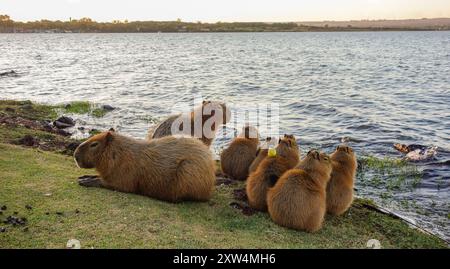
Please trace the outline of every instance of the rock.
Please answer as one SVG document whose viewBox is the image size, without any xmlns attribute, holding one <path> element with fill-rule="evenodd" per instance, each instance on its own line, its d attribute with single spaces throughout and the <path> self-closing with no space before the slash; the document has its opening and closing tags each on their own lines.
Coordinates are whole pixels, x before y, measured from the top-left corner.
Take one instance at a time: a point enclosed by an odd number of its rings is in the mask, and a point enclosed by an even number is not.
<svg viewBox="0 0 450 269">
<path fill-rule="evenodd" d="M 58 135 L 65 136 L 71 136 L 71 133 L 68 132 L 61 129 L 57 129 L 56 132 Z"/>
<path fill-rule="evenodd" d="M 29 210 L 32 210 L 33 209 L 32 206 L 28 205 L 26 205 L 25 208 Z"/>
<path fill-rule="evenodd" d="M 101 108 L 106 111 L 112 111 L 116 109 L 116 108 L 110 105 L 103 105 Z"/>
<path fill-rule="evenodd" d="M 8 216 L 6 220 L 3 222 L 6 224 L 10 224 L 14 226 L 25 225 L 26 225 L 27 221 L 27 219 L 25 217 L 21 218 L 14 216 Z"/>
<path fill-rule="evenodd" d="M 62 212 L 56 212 L 56 214 L 60 216 L 64 215 L 64 213 Z"/>
<path fill-rule="evenodd" d="M 65 116 L 63 116 L 59 118 L 53 123 L 55 127 L 59 128 L 57 129 L 62 129 L 75 126 L 75 123 L 73 119 L 69 117 Z"/>
<path fill-rule="evenodd" d="M 0 227 L 0 232 L 2 233 L 6 232 L 6 228 L 2 227 Z"/>
<path fill-rule="evenodd" d="M 8 107 L 4 110 L 7 112 L 9 112 L 14 113 L 15 111 L 16 110 L 10 107 Z"/>
<path fill-rule="evenodd" d="M 0 77 L 5 76 L 18 76 L 17 72 L 16 72 L 13 70 L 9 71 L 3 72 L 0 73 Z"/>
<path fill-rule="evenodd" d="M 75 151 L 75 149 L 82 143 L 78 142 L 73 142 L 69 144 L 66 146 L 66 149 L 71 151 Z"/>
<path fill-rule="evenodd" d="M 30 135 L 26 135 L 17 142 L 19 143 L 17 144 L 31 147 L 34 146 L 39 145 L 39 140 Z"/>
<path fill-rule="evenodd" d="M 7 210 L 7 206 L 5 205 L 3 205 L 0 209 L 3 211 Z"/>
</svg>

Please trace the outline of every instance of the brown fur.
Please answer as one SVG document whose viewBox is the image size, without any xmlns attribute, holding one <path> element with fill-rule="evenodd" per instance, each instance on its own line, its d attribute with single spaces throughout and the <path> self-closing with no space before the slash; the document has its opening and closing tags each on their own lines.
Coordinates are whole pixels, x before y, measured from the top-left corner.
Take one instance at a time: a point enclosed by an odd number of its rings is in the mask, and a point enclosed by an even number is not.
<svg viewBox="0 0 450 269">
<path fill-rule="evenodd" d="M 269 190 L 267 197 L 268 209 L 271 219 L 276 223 L 282 226 L 299 230 L 304 230 L 310 232 L 315 232 L 321 228 L 326 210 L 326 187 L 330 177 L 332 167 L 330 158 L 326 154 L 311 150 L 308 154 L 295 169 L 292 169 L 283 174 L 274 187 Z"/>
<path fill-rule="evenodd" d="M 249 167 L 255 158 L 256 156 L 257 148 L 259 144 L 258 134 L 256 129 L 252 127 L 247 126 L 243 128 L 243 133 L 238 137 L 233 140 L 229 147 L 223 150 L 220 156 L 221 158 L 221 167 L 223 172 L 227 175 L 234 179 L 239 180 L 244 180 L 248 177 L 248 173 Z"/>
<path fill-rule="evenodd" d="M 172 132 L 172 124 L 178 120 L 186 119 L 190 122 L 190 126 L 184 126 L 181 123 L 180 129 L 185 127 L 184 131 L 179 130 L 184 134 L 188 134 L 191 136 L 195 136 L 195 131 L 194 126 L 196 126 L 195 121 L 201 119 L 201 127 L 203 128 L 206 122 L 212 120 L 215 114 L 219 109 L 221 114 L 222 112 L 222 117 L 217 119 L 217 123 L 212 124 L 210 131 L 212 135 L 212 137 L 207 136 L 202 130 L 199 138 L 205 145 L 209 146 L 211 145 L 218 127 L 217 125 L 225 124 L 229 122 L 231 118 L 231 113 L 224 103 L 221 103 L 213 101 L 203 101 L 202 105 L 185 114 L 172 115 L 160 123 L 149 130 L 147 137 L 148 140 L 174 135 Z M 212 109 L 211 114 L 206 110 Z"/>
<path fill-rule="evenodd" d="M 338 146 L 335 152 L 331 156 L 333 170 L 332 168 L 331 178 L 327 186 L 327 212 L 334 215 L 341 215 L 350 207 L 353 201 L 353 195 L 354 179 L 357 167 L 357 160 L 354 152 L 349 146 Z"/>
<path fill-rule="evenodd" d="M 256 171 L 257 168 L 262 161 L 263 160 L 267 157 L 268 153 L 268 145 L 271 141 L 272 139 L 271 137 L 267 137 L 266 140 L 266 144 L 264 148 L 261 147 L 257 150 L 256 157 L 251 164 L 249 168 L 249 174 L 255 171 Z"/>
<path fill-rule="evenodd" d="M 286 171 L 293 168 L 298 164 L 300 156 L 299 150 L 295 140 L 295 138 L 289 138 L 285 137 L 280 140 L 276 150 L 278 154 L 274 157 L 267 157 L 262 160 L 255 171 L 250 174 L 247 180 L 246 191 L 250 206 L 255 209 L 262 211 L 267 211 L 267 203 L 266 199 L 269 188 L 273 187 L 280 176 Z"/>
<path fill-rule="evenodd" d="M 82 168 L 96 168 L 100 176 L 102 185 L 107 188 L 123 192 L 136 193 L 163 200 L 173 202 L 187 200 L 208 201 L 212 195 L 215 182 L 215 165 L 210 150 L 198 140 L 190 138 L 184 138 L 166 137 L 149 141 L 138 140 L 120 135 L 113 132 L 105 132 L 92 137 L 77 148 L 74 154 L 77 164 Z"/>
</svg>

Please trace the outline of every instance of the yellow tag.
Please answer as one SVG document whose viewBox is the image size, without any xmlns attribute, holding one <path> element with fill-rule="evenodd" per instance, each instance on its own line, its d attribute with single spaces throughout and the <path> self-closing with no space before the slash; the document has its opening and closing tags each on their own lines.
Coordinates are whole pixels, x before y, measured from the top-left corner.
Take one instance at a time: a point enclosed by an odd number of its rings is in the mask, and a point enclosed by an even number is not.
<svg viewBox="0 0 450 269">
<path fill-rule="evenodd" d="M 271 157 L 275 157 L 276 155 L 276 149 L 271 148 L 271 149 L 268 150 L 268 156 Z"/>
</svg>

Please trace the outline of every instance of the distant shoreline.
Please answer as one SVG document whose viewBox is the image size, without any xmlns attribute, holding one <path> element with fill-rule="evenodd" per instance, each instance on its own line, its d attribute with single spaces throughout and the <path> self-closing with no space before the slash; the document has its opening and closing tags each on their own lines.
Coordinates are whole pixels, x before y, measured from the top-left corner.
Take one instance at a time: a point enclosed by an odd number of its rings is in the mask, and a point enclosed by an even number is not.
<svg viewBox="0 0 450 269">
<path fill-rule="evenodd" d="M 87 32 L 72 32 L 44 31 L 22 32 L 0 32 L 0 34 L 60 34 L 176 34 L 191 34 L 195 33 L 196 34 L 200 33 L 204 34 L 213 33 L 334 33 L 339 32 L 343 33 L 356 32 L 446 32 L 450 31 L 450 29 L 441 30 L 435 29 L 352 29 L 332 30 L 329 29 L 325 30 L 298 31 L 183 31 L 172 31 L 142 32 L 144 31 L 136 32 L 138 31 L 132 32 L 128 31 L 118 32 L 110 31 L 112 32 L 93 32 L 95 31 Z"/>
<path fill-rule="evenodd" d="M 8 15 L 0 15 L 0 33 L 160 33 L 215 33 L 262 32 L 368 32 L 391 31 L 450 31 L 450 18 L 419 19 L 407 20 L 385 20 L 339 21 L 307 22 L 220 22 L 213 23 L 195 22 L 184 22 L 180 20 L 172 21 L 127 21 L 97 22 L 89 18 L 73 19 L 71 17 L 69 21 L 58 21 L 42 20 L 30 22 L 23 22 L 13 21 Z"/>
</svg>

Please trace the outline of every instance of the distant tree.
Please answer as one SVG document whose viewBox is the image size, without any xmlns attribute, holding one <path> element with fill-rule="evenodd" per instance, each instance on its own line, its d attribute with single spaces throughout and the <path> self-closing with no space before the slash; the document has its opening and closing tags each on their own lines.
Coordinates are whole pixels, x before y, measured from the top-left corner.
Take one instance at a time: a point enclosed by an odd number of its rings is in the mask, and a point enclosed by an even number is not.
<svg viewBox="0 0 450 269">
<path fill-rule="evenodd" d="M 6 15 L 0 15 L 0 22 L 8 22 L 12 21 L 10 17 L 11 16 L 4 14 Z"/>
</svg>

